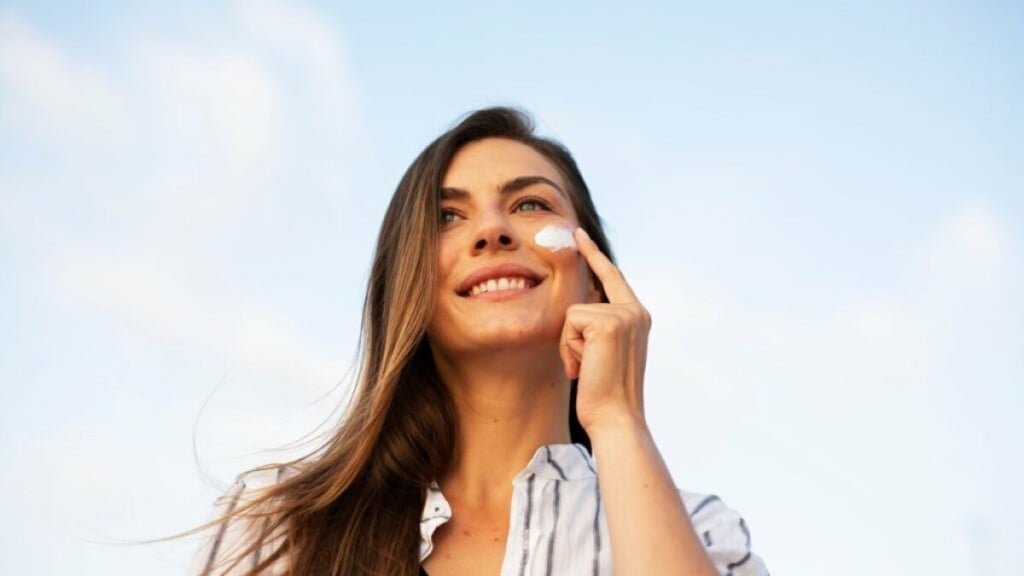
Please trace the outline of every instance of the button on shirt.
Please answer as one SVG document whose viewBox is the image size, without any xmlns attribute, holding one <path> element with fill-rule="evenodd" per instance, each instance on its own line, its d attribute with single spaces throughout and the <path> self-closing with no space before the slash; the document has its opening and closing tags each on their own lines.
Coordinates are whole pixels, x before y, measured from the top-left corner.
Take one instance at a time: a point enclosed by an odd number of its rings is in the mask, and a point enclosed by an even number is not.
<svg viewBox="0 0 1024 576">
<path fill-rule="evenodd" d="M 610 541 L 594 461 L 582 445 L 561 444 L 540 447 L 525 469 L 514 477 L 509 530 L 500 576 L 552 575 L 563 576 L 596 576 L 613 574 Z M 708 496 L 681 491 L 683 499 L 697 533 L 720 574 L 736 576 L 768 576 L 762 560 L 751 552 L 749 532 L 743 519 L 715 496 Z M 433 547 L 432 537 L 436 530 L 452 518 L 452 509 L 435 482 L 428 491 L 421 520 L 420 562 L 431 555 Z"/>
</svg>

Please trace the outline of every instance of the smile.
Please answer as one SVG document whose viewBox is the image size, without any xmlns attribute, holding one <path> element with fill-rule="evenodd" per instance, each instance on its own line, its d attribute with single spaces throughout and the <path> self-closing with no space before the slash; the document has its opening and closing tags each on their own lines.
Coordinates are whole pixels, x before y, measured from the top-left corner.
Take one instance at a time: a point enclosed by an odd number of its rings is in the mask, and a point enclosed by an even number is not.
<svg viewBox="0 0 1024 576">
<path fill-rule="evenodd" d="M 483 281 L 473 286 L 469 291 L 468 296 L 475 296 L 481 294 L 505 291 L 529 289 L 535 286 L 535 282 L 530 279 L 522 277 L 501 277 Z"/>
</svg>

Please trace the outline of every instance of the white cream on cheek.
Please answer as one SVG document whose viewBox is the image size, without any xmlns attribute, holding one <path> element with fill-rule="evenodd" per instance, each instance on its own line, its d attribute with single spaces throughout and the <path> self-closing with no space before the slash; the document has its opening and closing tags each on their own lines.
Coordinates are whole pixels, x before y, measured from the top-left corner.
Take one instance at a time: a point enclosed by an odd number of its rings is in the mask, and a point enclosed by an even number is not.
<svg viewBox="0 0 1024 576">
<path fill-rule="evenodd" d="M 566 226 L 554 225 L 547 225 L 538 231 L 535 235 L 534 240 L 536 244 L 554 252 L 564 249 L 576 250 L 577 246 L 573 234 L 573 229 Z"/>
</svg>

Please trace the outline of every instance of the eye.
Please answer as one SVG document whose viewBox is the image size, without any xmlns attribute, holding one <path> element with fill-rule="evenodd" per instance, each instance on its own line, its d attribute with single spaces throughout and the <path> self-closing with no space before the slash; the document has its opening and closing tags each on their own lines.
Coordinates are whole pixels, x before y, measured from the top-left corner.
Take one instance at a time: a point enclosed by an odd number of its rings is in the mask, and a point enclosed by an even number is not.
<svg viewBox="0 0 1024 576">
<path fill-rule="evenodd" d="M 443 227 L 454 222 L 460 218 L 460 215 L 456 212 L 450 209 L 441 208 L 439 216 L 439 221 L 442 227 Z"/>
<path fill-rule="evenodd" d="M 518 202 L 515 206 L 515 210 L 523 212 L 542 211 L 551 211 L 551 207 L 547 202 L 535 197 L 525 197 Z"/>
</svg>

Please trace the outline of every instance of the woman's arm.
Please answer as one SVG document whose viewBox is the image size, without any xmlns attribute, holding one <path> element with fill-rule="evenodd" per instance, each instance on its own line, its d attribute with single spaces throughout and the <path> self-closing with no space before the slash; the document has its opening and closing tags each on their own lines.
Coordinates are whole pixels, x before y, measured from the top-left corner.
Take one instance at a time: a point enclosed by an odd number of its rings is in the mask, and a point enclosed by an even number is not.
<svg viewBox="0 0 1024 576">
<path fill-rule="evenodd" d="M 665 575 L 714 576 L 718 574 L 698 537 L 682 500 L 646 426 L 641 422 L 625 422 L 588 428 L 598 469 L 598 478 L 606 513 L 616 574 L 630 575 L 653 574 Z"/>
<path fill-rule="evenodd" d="M 591 438 L 612 546 L 612 555 L 616 573 L 624 576 L 658 574 L 662 575 L 713 576 L 731 569 L 731 565 L 718 566 L 708 555 L 711 533 L 707 530 L 703 542 L 698 536 L 684 503 L 654 442 L 644 417 L 643 384 L 650 317 L 636 297 L 620 272 L 580 228 L 576 234 L 579 251 L 602 284 L 609 302 L 574 305 L 568 310 L 560 348 L 567 375 L 578 380 L 576 411 L 581 424 Z M 762 568 L 749 574 L 765 574 Z M 746 528 L 737 523 L 736 530 Z"/>
</svg>

